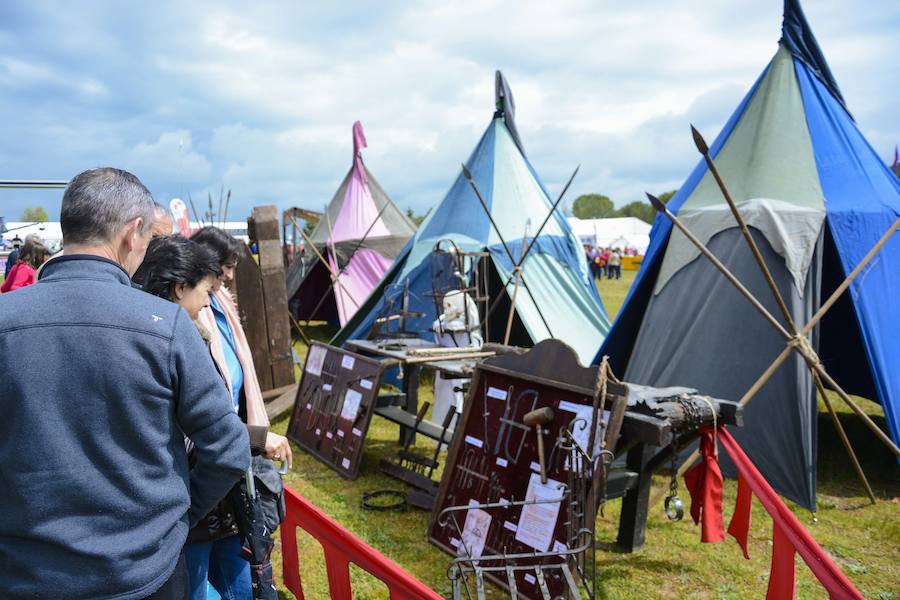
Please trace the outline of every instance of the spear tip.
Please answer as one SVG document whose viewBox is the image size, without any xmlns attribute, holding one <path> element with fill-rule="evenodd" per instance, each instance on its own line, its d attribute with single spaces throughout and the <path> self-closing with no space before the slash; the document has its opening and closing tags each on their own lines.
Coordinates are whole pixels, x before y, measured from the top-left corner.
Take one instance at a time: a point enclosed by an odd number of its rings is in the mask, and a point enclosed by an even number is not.
<svg viewBox="0 0 900 600">
<path fill-rule="evenodd" d="M 691 131 L 693 138 L 695 144 L 699 152 L 705 156 L 709 153 L 709 149 L 707 144 L 703 137 L 697 129 L 691 124 Z"/>
<path fill-rule="evenodd" d="M 659 198 L 652 194 L 645 193 L 654 209 L 660 212 L 664 212 L 666 209 L 665 205 Z"/>
<path fill-rule="evenodd" d="M 466 179 L 470 181 L 472 180 L 472 176 L 469 170 L 465 164 L 462 164 L 462 170 L 464 175 Z"/>
</svg>

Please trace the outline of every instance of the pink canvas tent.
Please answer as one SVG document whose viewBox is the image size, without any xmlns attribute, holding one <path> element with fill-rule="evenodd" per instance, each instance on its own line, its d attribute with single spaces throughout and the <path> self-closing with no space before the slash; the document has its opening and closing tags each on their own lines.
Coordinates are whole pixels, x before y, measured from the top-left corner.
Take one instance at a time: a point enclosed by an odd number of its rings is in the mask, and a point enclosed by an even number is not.
<svg viewBox="0 0 900 600">
<path fill-rule="evenodd" d="M 324 320 L 344 324 L 352 317 L 381 279 L 403 247 L 415 231 L 415 226 L 391 200 L 364 165 L 360 152 L 367 144 L 361 124 L 357 121 L 353 126 L 354 160 L 347 174 L 309 238 L 331 267 L 325 267 L 311 247 L 295 259 L 288 270 L 287 285 L 291 310 L 299 320 Z"/>
</svg>

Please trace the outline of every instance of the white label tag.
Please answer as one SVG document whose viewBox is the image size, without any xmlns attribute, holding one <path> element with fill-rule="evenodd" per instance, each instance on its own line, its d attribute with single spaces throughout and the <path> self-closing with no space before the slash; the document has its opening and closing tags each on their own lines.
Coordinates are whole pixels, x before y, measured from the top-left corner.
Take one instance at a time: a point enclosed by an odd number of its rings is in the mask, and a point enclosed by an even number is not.
<svg viewBox="0 0 900 600">
<path fill-rule="evenodd" d="M 501 467 L 505 467 L 508 465 L 508 461 L 505 458 L 499 457 L 496 460 L 496 464 Z"/>
<path fill-rule="evenodd" d="M 328 433 L 327 431 L 325 437 L 328 439 L 332 439 L 333 437 L 333 436 L 332 432 L 329 431 Z"/>
<path fill-rule="evenodd" d="M 348 389 L 346 393 L 340 416 L 343 419 L 351 421 L 355 421 L 359 409 L 362 396 L 360 392 L 350 389 Z"/>
<path fill-rule="evenodd" d="M 509 521 L 505 521 L 504 524 L 504 528 L 509 530 L 513 532 L 516 532 L 518 528 L 516 524 Z"/>
<path fill-rule="evenodd" d="M 562 553 L 568 550 L 567 545 L 559 541 L 555 541 L 553 545 L 553 551 L 557 553 Z"/>
<path fill-rule="evenodd" d="M 501 400 L 506 400 L 507 396 L 507 391 L 493 387 L 489 387 L 487 393 L 487 397 L 496 399 Z"/>
<path fill-rule="evenodd" d="M 307 403 L 305 408 L 308 410 L 311 410 L 312 408 L 312 407 L 311 403 Z"/>
<path fill-rule="evenodd" d="M 341 464 L 344 469 L 349 469 L 350 465 L 350 461 L 348 458 L 344 458 Z"/>
<path fill-rule="evenodd" d="M 560 401 L 558 405 L 558 409 L 578 414 L 585 405 L 581 405 L 568 401 Z"/>
<path fill-rule="evenodd" d="M 458 548 L 460 544 L 460 540 L 456 538 L 451 538 L 450 543 L 450 545 L 454 547 L 454 548 Z"/>
<path fill-rule="evenodd" d="M 370 390 L 372 389 L 373 385 L 372 381 L 367 379 L 364 379 L 359 382 L 361 387 L 365 389 Z"/>
<path fill-rule="evenodd" d="M 322 435 L 321 434 L 321 430 L 322 429 L 318 428 L 315 430 L 316 436 Z"/>
<path fill-rule="evenodd" d="M 353 369 L 354 365 L 355 365 L 355 361 L 354 357 L 345 355 L 342 358 L 341 366 L 345 369 Z"/>
<path fill-rule="evenodd" d="M 306 372 L 316 376 L 320 376 L 327 352 L 325 348 L 321 346 L 313 345 L 309 350 L 309 351 L 305 368 Z"/>
<path fill-rule="evenodd" d="M 522 509 L 519 519 L 519 528 L 514 539 L 531 547 L 540 552 L 546 552 L 551 544 L 559 515 L 562 484 L 552 479 L 548 479 L 546 484 L 540 483 L 540 475 L 532 474 L 530 478 L 528 488 L 526 492 L 525 502 L 544 501 L 538 504 L 526 504 Z"/>
<path fill-rule="evenodd" d="M 524 580 L 530 584 L 535 584 L 536 580 L 535 576 L 530 573 L 526 573 L 524 576 Z"/>
<path fill-rule="evenodd" d="M 481 449 L 483 445 L 483 441 L 468 435 L 466 436 L 465 437 L 465 442 L 471 445 L 475 446 Z"/>
<path fill-rule="evenodd" d="M 538 473 L 540 472 L 540 467 L 539 463 L 535 462 L 531 462 L 530 465 L 531 470 Z"/>
<path fill-rule="evenodd" d="M 332 389 L 332 384 L 326 383 L 324 385 L 323 383 L 322 389 L 326 392 L 330 392 Z"/>
<path fill-rule="evenodd" d="M 337 436 L 341 438 L 342 438 L 345 436 L 345 432 L 342 430 L 338 430 L 337 432 Z"/>
<path fill-rule="evenodd" d="M 352 430 L 352 434 L 359 437 L 363 437 L 361 436 L 363 435 L 361 430 L 357 428 L 353 428 Z"/>
</svg>

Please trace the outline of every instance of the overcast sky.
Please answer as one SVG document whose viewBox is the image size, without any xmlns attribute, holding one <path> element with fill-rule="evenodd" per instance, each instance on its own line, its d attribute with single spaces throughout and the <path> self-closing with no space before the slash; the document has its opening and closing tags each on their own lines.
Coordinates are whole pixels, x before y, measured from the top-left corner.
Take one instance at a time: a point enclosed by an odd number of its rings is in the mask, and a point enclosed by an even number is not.
<svg viewBox="0 0 900 600">
<path fill-rule="evenodd" d="M 493 115 L 493 70 L 503 69 L 515 94 L 518 127 L 530 161 L 554 195 L 577 164 L 583 165 L 568 198 L 591 192 L 606 193 L 619 205 L 642 197 L 643 190 L 661 192 L 678 187 L 698 158 L 690 139 L 689 123 L 694 123 L 711 141 L 775 52 L 781 25 L 782 0 L 670 0 L 554 2 L 310 2 L 0 2 L 0 179 L 68 179 L 85 168 L 110 165 L 133 170 L 162 202 L 191 193 L 196 201 L 223 186 L 233 192 L 229 218 L 244 219 L 255 204 L 323 208 L 349 168 L 352 156 L 351 124 L 359 118 L 370 142 L 363 159 L 397 204 L 420 213 L 441 200 Z M 855 119 L 874 148 L 888 161 L 900 139 L 899 107 L 900 1 L 807 0 L 803 6 Z M 23 191 L 0 190 L 0 215 L 17 221 L 26 206 L 43 206 L 57 219 L 61 190 Z"/>
</svg>

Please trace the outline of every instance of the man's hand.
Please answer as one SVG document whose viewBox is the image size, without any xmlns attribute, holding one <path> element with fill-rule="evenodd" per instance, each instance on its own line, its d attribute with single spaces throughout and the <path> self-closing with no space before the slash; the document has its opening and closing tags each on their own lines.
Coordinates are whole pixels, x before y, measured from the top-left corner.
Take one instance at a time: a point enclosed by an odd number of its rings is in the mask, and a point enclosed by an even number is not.
<svg viewBox="0 0 900 600">
<path fill-rule="evenodd" d="M 277 461 L 285 461 L 289 470 L 292 466 L 292 451 L 288 439 L 285 437 L 273 432 L 268 432 L 266 438 L 265 457 Z"/>
</svg>

